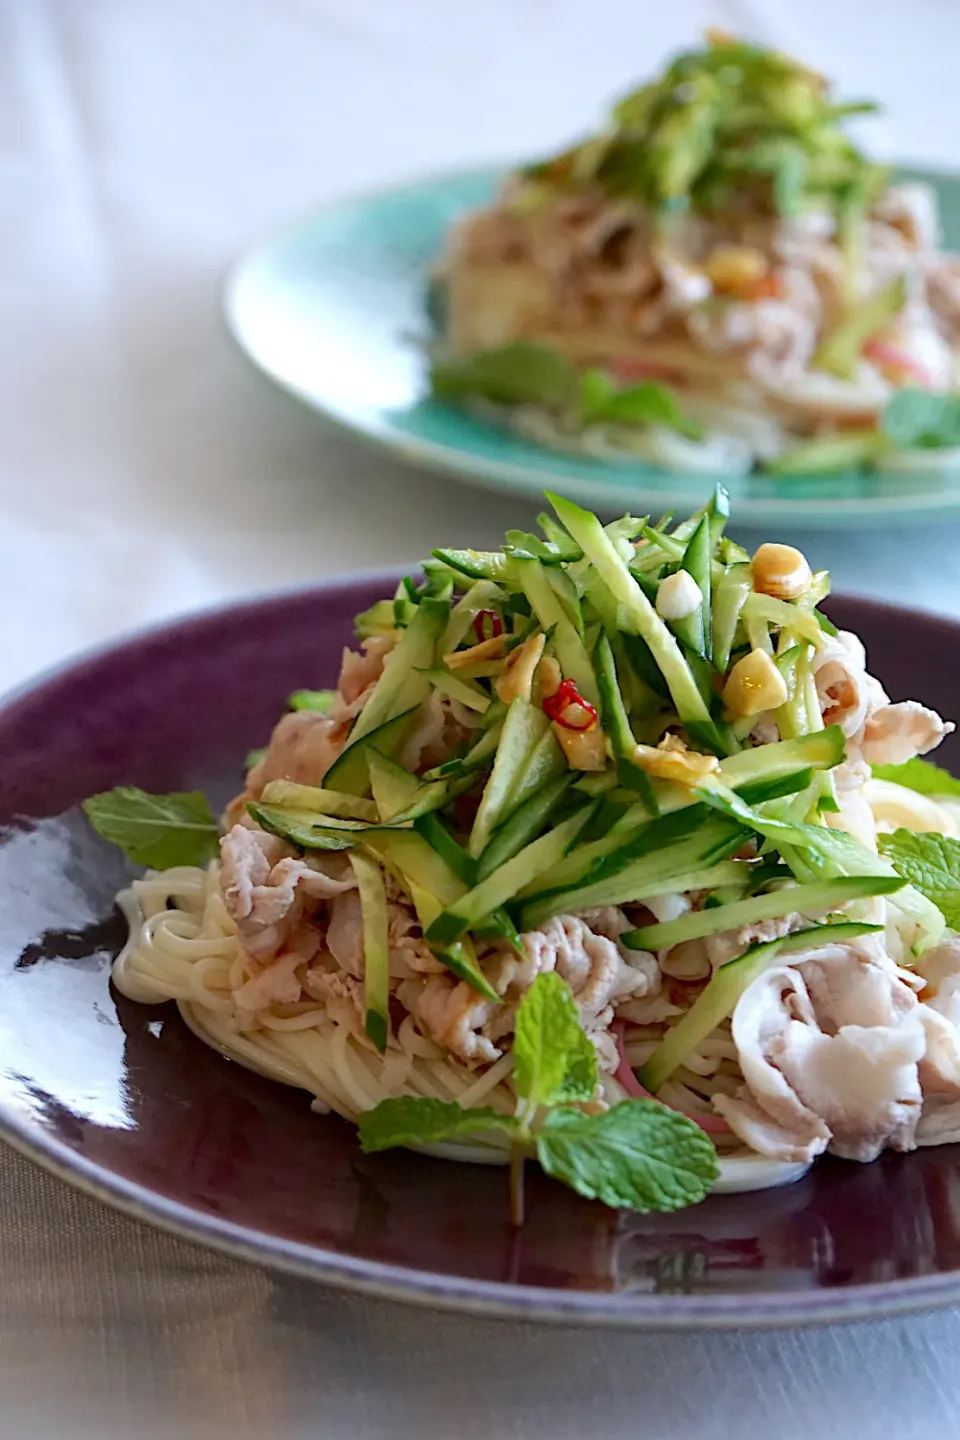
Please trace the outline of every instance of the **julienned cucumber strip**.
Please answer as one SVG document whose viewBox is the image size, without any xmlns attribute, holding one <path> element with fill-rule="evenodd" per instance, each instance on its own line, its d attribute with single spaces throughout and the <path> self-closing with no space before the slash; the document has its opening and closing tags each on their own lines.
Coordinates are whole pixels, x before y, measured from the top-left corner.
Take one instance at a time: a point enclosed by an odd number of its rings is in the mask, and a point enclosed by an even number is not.
<svg viewBox="0 0 960 1440">
<path fill-rule="evenodd" d="M 573 680 L 579 692 L 589 703 L 596 705 L 598 700 L 597 687 L 588 653 L 581 638 L 548 577 L 546 569 L 537 561 L 512 558 L 511 570 L 544 631 L 552 631 L 557 658 L 565 677 Z"/>
<path fill-rule="evenodd" d="M 539 876 L 537 892 L 521 896 L 525 901 L 521 929 L 534 928 L 539 919 L 559 913 L 631 900 L 630 887 L 663 884 L 668 890 L 675 875 L 708 867 L 733 855 L 751 833 L 725 817 L 711 816 L 698 807 L 694 807 L 649 824 L 622 840 L 616 849 L 597 858 L 586 871 L 579 871 L 575 880 L 558 884 L 559 865 Z M 615 890 L 621 897 L 618 902 L 604 898 Z M 646 893 L 659 893 L 656 888 Z"/>
<path fill-rule="evenodd" d="M 436 650 L 441 655 L 447 654 L 456 649 L 467 634 L 477 615 L 481 610 L 499 607 L 503 600 L 503 593 L 499 585 L 490 580 L 481 580 L 474 583 L 467 592 L 452 608 L 448 622 Z"/>
<path fill-rule="evenodd" d="M 442 667 L 428 667 L 418 672 L 436 689 L 441 693 L 457 700 L 467 708 L 479 714 L 484 714 L 491 704 L 490 698 L 475 683 L 463 680 Z"/>
<path fill-rule="evenodd" d="M 481 882 L 520 851 L 541 833 L 572 781 L 573 775 L 569 773 L 549 780 L 513 812 L 510 816 L 494 833 L 477 862 L 477 881 Z"/>
<path fill-rule="evenodd" d="M 892 893 L 903 886 L 898 877 L 880 876 L 844 877 L 817 884 L 785 886 L 775 891 L 689 913 L 674 920 L 623 933 L 621 940 L 629 949 L 660 950 L 685 942 L 765 920 L 778 918 L 796 912 L 809 918 L 838 909 L 854 901 Z"/>
<path fill-rule="evenodd" d="M 375 803 L 382 821 L 390 821 L 410 804 L 421 788 L 428 791 L 433 789 L 433 784 L 421 787 L 416 776 L 398 763 L 374 750 L 368 750 L 366 759 Z M 442 789 L 446 789 L 444 782 L 435 782 Z"/>
<path fill-rule="evenodd" d="M 618 778 L 623 785 L 637 792 L 651 816 L 657 816 L 659 809 L 649 777 L 635 762 L 636 741 L 632 731 L 620 689 L 612 647 L 606 635 L 601 635 L 594 650 L 594 661 L 599 689 L 603 726 L 611 742 L 615 758 Z"/>
<path fill-rule="evenodd" d="M 390 758 L 400 751 L 412 733 L 418 720 L 419 709 L 417 705 L 387 721 L 376 729 L 369 731 L 359 739 L 351 742 L 332 764 L 324 776 L 325 788 L 337 790 L 346 794 L 363 796 L 369 793 L 368 751 L 373 749 Z"/>
<path fill-rule="evenodd" d="M 762 620 L 779 626 L 781 630 L 792 632 L 817 647 L 823 646 L 826 638 L 819 623 L 813 614 L 792 603 L 762 594 L 752 593 L 747 598 L 742 611 L 746 618 Z"/>
<path fill-rule="evenodd" d="M 469 888 L 454 871 L 444 858 L 416 831 L 381 832 L 363 838 L 365 846 L 402 875 L 408 882 L 434 897 L 444 908 L 462 897 Z"/>
<path fill-rule="evenodd" d="M 441 549 L 431 551 L 432 556 L 451 569 L 474 580 L 486 579 L 501 582 L 506 578 L 508 561 L 503 552 L 482 552 L 469 549 Z"/>
<path fill-rule="evenodd" d="M 542 711 L 519 696 L 510 705 L 497 748 L 492 771 L 487 781 L 468 843 L 468 852 L 474 860 L 482 853 L 494 829 L 509 813 L 517 788 L 536 745 L 549 728 L 549 721 Z"/>
<path fill-rule="evenodd" d="M 326 815 L 375 822 L 380 818 L 376 804 L 372 801 L 325 788 L 300 784 L 285 780 L 274 780 L 265 785 L 260 802 L 268 805 L 305 811 L 312 811 Z"/>
<path fill-rule="evenodd" d="M 679 639 L 699 656 L 707 660 L 712 652 L 711 605 L 711 542 L 709 517 L 705 514 L 701 518 L 687 544 L 681 563 L 681 569 L 690 575 L 700 589 L 703 599 L 700 607 L 692 614 L 674 623 L 672 628 Z"/>
<path fill-rule="evenodd" d="M 561 890 L 569 891 L 581 885 L 617 873 L 625 864 L 689 839 L 706 823 L 710 826 L 707 836 L 730 833 L 730 821 L 709 816 L 706 807 L 686 805 L 652 822 L 648 820 L 645 807 L 639 801 L 613 824 L 605 837 L 575 847 L 563 861 L 538 879 L 536 889 L 530 887 L 518 893 L 520 899 L 542 898 Z M 701 833 L 700 841 L 708 839 Z"/>
<path fill-rule="evenodd" d="M 583 642 L 584 634 L 584 620 L 580 596 L 568 571 L 553 567 L 543 566 L 541 573 L 546 576 L 548 584 L 554 592 L 579 639 Z"/>
<path fill-rule="evenodd" d="M 608 769 L 603 772 L 594 772 L 582 774 L 575 782 L 574 788 L 578 791 L 593 797 L 617 789 L 620 783 L 617 775 L 614 769 Z"/>
<path fill-rule="evenodd" d="M 570 772 L 566 759 L 552 728 L 547 729 L 533 748 L 522 775 L 518 779 L 516 790 L 511 799 L 511 807 L 519 808 L 548 781 L 569 774 L 573 777 L 574 772 Z"/>
<path fill-rule="evenodd" d="M 429 928 L 426 938 L 430 944 L 449 945 L 513 897 L 519 889 L 560 859 L 588 818 L 592 807 L 587 806 L 545 835 L 528 845 L 509 861 L 446 910 Z"/>
<path fill-rule="evenodd" d="M 733 564 L 728 570 L 717 586 L 713 601 L 712 631 L 713 662 L 719 673 L 725 674 L 729 665 L 739 620 L 745 601 L 752 591 L 752 575 L 750 564 Z"/>
<path fill-rule="evenodd" d="M 808 789 L 815 777 L 821 776 L 823 772 L 815 772 L 811 767 L 782 776 L 745 783 L 739 786 L 736 793 L 749 806 L 764 804 L 775 799 L 793 795 Z"/>
<path fill-rule="evenodd" d="M 464 936 L 461 941 L 444 948 L 435 947 L 434 952 L 444 965 L 486 999 L 499 1003 L 502 998 L 486 978 L 480 969 L 469 937 Z"/>
<path fill-rule="evenodd" d="M 677 847 L 685 847 L 696 864 L 711 863 L 733 852 L 728 846 L 736 848 L 750 838 L 751 831 L 738 821 L 722 814 L 711 815 L 705 807 L 693 805 L 649 823 L 631 835 L 624 835 L 618 848 L 595 863 L 586 878 L 589 883 L 618 874 L 628 863 L 643 859 L 656 864 L 667 854 L 675 854 Z"/>
<path fill-rule="evenodd" d="M 560 889 L 570 889 L 591 871 L 597 861 L 617 850 L 649 823 L 649 813 L 643 802 L 636 802 L 609 828 L 606 834 L 594 839 L 583 841 L 571 850 L 566 858 L 546 874 L 540 877 L 530 886 L 519 892 L 518 898 L 522 900 Z"/>
<path fill-rule="evenodd" d="M 882 932 L 883 926 L 845 922 L 816 926 L 793 933 L 778 940 L 750 947 L 743 955 L 723 966 L 715 972 L 705 989 L 690 1008 L 672 1028 L 638 1073 L 639 1082 L 654 1094 L 686 1059 L 735 1008 L 740 997 L 750 984 L 761 975 L 778 956 L 831 943 L 846 943 L 863 935 Z"/>
<path fill-rule="evenodd" d="M 389 955 L 387 902 L 382 870 L 376 859 L 358 852 L 351 859 L 358 886 L 363 927 L 365 1031 L 379 1051 L 385 1051 L 389 1033 Z"/>
<path fill-rule="evenodd" d="M 361 834 L 355 830 L 335 829 L 318 826 L 318 814 L 312 811 L 301 811 L 248 801 L 247 808 L 248 812 L 261 828 L 303 849 L 330 850 L 334 851 L 352 849 L 361 840 Z M 363 839 L 367 838 L 371 832 L 368 826 L 363 832 Z"/>
<path fill-rule="evenodd" d="M 398 642 L 386 657 L 382 673 L 373 691 L 354 723 L 349 738 L 351 748 L 360 739 L 400 713 L 420 704 L 429 693 L 431 683 L 416 671 L 433 665 L 437 644 L 450 616 L 450 602 L 426 597 L 420 601 L 415 614 Z"/>
<path fill-rule="evenodd" d="M 668 874 L 657 873 L 640 861 L 613 876 L 590 883 L 572 892 L 554 893 L 527 903 L 520 913 L 520 930 L 525 931 L 534 930 L 556 915 L 641 901 L 657 896 L 680 894 L 693 890 L 706 890 L 729 886 L 741 886 L 748 868 L 742 861 L 727 860 L 694 869 L 672 871 Z"/>
<path fill-rule="evenodd" d="M 470 938 L 465 936 L 462 941 L 445 949 L 438 948 L 433 951 L 446 967 L 487 999 L 497 1001 L 500 997 L 480 970 Z M 418 885 L 409 875 L 404 875 L 404 881 L 411 895 L 421 928 L 425 931 L 443 909 L 441 902 L 432 894 Z"/>
<path fill-rule="evenodd" d="M 496 752 L 503 726 L 502 717 L 488 728 L 484 729 L 476 743 L 462 758 L 446 762 L 425 773 L 422 779 L 429 781 L 440 778 L 455 778 L 461 775 L 471 774 L 483 768 Z"/>
<path fill-rule="evenodd" d="M 383 634 L 391 632 L 395 627 L 395 621 L 392 603 L 388 600 L 382 600 L 375 603 L 365 611 L 355 617 L 354 622 L 354 632 L 360 638 L 365 638 L 375 634 Z"/>
<path fill-rule="evenodd" d="M 736 789 L 746 782 L 763 779 L 771 779 L 803 768 L 830 769 L 842 762 L 845 754 L 844 736 L 839 725 L 833 725 L 814 734 L 747 749 L 722 761 L 720 767 L 720 775 L 724 784 Z"/>
<path fill-rule="evenodd" d="M 469 774 L 455 779 L 422 782 L 404 767 L 374 750 L 368 750 L 367 755 L 371 784 L 382 824 L 398 827 L 410 823 L 440 808 L 472 786 L 473 780 Z"/>
<path fill-rule="evenodd" d="M 808 881 L 844 875 L 897 874 L 885 858 L 861 845 L 854 837 L 841 830 L 818 826 L 808 825 L 798 827 L 803 831 L 805 843 L 800 847 L 778 842 L 777 847 L 785 861 L 799 880 Z M 906 884 L 895 892 L 890 903 L 918 927 L 922 938 L 913 947 L 917 954 L 938 943 L 946 928 L 943 913 L 911 884 Z"/>
<path fill-rule="evenodd" d="M 442 822 L 434 812 L 417 819 L 414 823 L 414 829 L 453 873 L 462 885 L 462 893 L 471 888 L 475 878 L 475 865 L 466 852 L 448 832 Z"/>
<path fill-rule="evenodd" d="M 785 844 L 805 844 L 804 834 L 795 824 L 767 815 L 762 815 L 729 787 L 707 781 L 693 791 L 697 799 L 708 805 L 768 839 L 778 846 Z"/>
<path fill-rule="evenodd" d="M 476 881 L 476 864 L 448 832 L 436 814 L 431 813 L 415 820 L 415 829 L 457 878 L 461 884 L 460 895 L 472 888 Z M 514 948 L 519 948 L 519 940 L 515 926 L 506 911 L 500 908 L 489 917 L 482 927 L 475 927 L 478 936 L 489 937 L 503 936 Z"/>
<path fill-rule="evenodd" d="M 710 714 L 676 640 L 645 595 L 596 517 L 567 500 L 548 493 L 548 497 L 561 521 L 584 551 L 620 606 L 621 621 L 646 641 L 670 691 L 672 699 L 694 745 L 722 755 L 725 751 Z"/>
<path fill-rule="evenodd" d="M 805 788 L 814 768 L 833 766 L 843 759 L 843 735 L 837 725 L 821 732 L 793 741 L 775 743 L 752 749 L 721 761 L 719 775 L 730 788 L 746 792 L 740 797 L 751 806 Z M 604 837 L 575 848 L 549 875 L 542 877 L 544 884 L 537 889 L 571 888 L 579 884 L 598 860 L 621 849 L 628 839 L 642 834 L 649 817 L 645 806 L 637 805 L 626 812 Z M 698 796 L 681 786 L 658 782 L 653 787 L 658 810 L 663 816 L 674 815 L 699 803 Z M 521 893 L 521 899 L 532 898 L 533 891 L 528 895 Z"/>
</svg>

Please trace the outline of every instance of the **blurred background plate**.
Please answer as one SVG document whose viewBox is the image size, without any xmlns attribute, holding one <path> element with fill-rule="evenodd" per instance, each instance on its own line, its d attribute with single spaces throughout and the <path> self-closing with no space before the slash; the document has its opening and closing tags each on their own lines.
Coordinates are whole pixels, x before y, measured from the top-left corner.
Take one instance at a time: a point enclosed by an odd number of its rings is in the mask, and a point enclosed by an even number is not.
<svg viewBox="0 0 960 1440">
<path fill-rule="evenodd" d="M 673 474 L 635 460 L 607 461 L 552 452 L 426 397 L 425 345 L 430 333 L 425 304 L 429 272 L 451 224 L 464 212 L 489 202 L 505 170 L 501 168 L 462 172 L 343 202 L 323 210 L 252 251 L 231 273 L 224 296 L 227 320 L 240 346 L 269 377 L 335 422 L 417 464 L 536 501 L 545 486 L 606 513 L 695 507 L 703 497 L 705 477 Z M 848 527 L 960 513 L 960 476 L 861 476 L 851 472 L 827 476 L 751 477 L 728 480 L 735 515 L 744 523 L 767 521 L 813 528 Z M 960 250 L 960 177 L 938 172 L 900 169 L 896 177 L 927 180 L 938 192 L 946 247 Z"/>
<path fill-rule="evenodd" d="M 722 1327 L 872 1317 L 960 1300 L 960 1146 L 886 1155 L 870 1166 L 826 1158 L 794 1186 L 749 1194 L 717 1196 L 674 1215 L 621 1214 L 582 1199 L 530 1167 L 527 1223 L 519 1234 L 509 1226 L 507 1177 L 500 1169 L 449 1163 L 404 1152 L 362 1156 L 351 1125 L 312 1113 L 307 1094 L 266 1080 L 221 1057 L 189 1032 L 173 1005 L 136 1005 L 111 991 L 110 964 L 126 933 L 112 900 L 132 868 L 88 827 L 77 803 L 86 795 L 126 781 L 155 791 L 203 787 L 218 808 L 241 784 L 241 756 L 264 739 L 291 689 L 333 683 L 354 613 L 393 589 L 397 575 L 355 580 L 208 613 L 86 657 L 0 705 L 0 1040 L 0 1136 L 74 1185 L 144 1220 L 277 1269 L 394 1298 L 531 1319 L 628 1326 Z M 960 625 L 863 601 L 831 600 L 834 620 L 859 632 L 892 695 L 921 695 L 945 714 L 960 714 Z M 945 744 L 946 762 L 957 768 L 960 738 Z"/>
</svg>

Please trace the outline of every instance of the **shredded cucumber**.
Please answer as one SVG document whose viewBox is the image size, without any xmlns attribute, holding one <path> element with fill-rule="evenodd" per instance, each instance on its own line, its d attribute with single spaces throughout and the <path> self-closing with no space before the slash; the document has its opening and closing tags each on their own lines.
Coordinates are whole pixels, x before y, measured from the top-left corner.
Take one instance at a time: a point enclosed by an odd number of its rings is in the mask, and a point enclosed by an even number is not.
<svg viewBox="0 0 960 1440">
<path fill-rule="evenodd" d="M 677 919 L 628 932 L 621 936 L 621 942 L 634 949 L 658 950 L 762 921 L 782 917 L 796 912 L 808 918 L 842 908 L 853 901 L 891 893 L 903 887 L 898 877 L 872 876 L 842 878 L 818 884 L 784 886 L 774 891 L 692 912 Z"/>
<path fill-rule="evenodd" d="M 387 901 L 382 869 L 376 860 L 358 851 L 351 858 L 358 886 L 363 927 L 365 1031 L 381 1053 L 386 1050 L 389 1033 L 389 957 Z"/>
<path fill-rule="evenodd" d="M 480 856 L 494 828 L 510 812 L 520 781 L 538 743 L 549 728 L 549 722 L 543 712 L 520 696 L 510 705 L 497 748 L 490 777 L 485 788 L 470 836 L 468 852 L 474 859 Z"/>
<path fill-rule="evenodd" d="M 588 556 L 617 603 L 627 628 L 640 636 L 649 646 L 654 659 L 663 676 L 678 711 L 693 739 L 715 754 L 725 751 L 711 716 L 675 638 L 659 616 L 595 516 L 559 496 L 548 495 L 561 521 Z"/>
</svg>

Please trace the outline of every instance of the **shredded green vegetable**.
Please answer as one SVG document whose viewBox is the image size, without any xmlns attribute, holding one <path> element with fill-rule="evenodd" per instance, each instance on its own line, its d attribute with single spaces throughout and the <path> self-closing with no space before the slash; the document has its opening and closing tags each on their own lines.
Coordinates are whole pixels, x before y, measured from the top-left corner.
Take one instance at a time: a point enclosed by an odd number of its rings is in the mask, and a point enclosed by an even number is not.
<svg viewBox="0 0 960 1440">
<path fill-rule="evenodd" d="M 793 918 L 804 930 L 752 948 L 717 972 L 680 1021 L 666 1030 L 640 1076 L 651 1091 L 667 1084 L 701 1040 L 728 1018 L 742 991 L 779 953 L 876 933 L 875 916 L 855 907 L 883 900 L 917 955 L 941 940 L 945 915 L 960 915 L 960 863 L 935 837 L 892 836 L 876 854 L 824 820 L 840 808 L 834 776 L 848 755 L 840 725 L 824 725 L 814 666 L 833 629 L 819 610 L 830 580 L 820 571 L 790 600 L 758 590 L 763 567 L 723 535 L 728 500 L 719 489 L 708 505 L 680 522 L 626 518 L 611 525 L 559 496 L 536 534 L 512 530 L 500 552 L 436 550 L 420 578 L 400 585 L 381 674 L 345 719 L 342 692 L 299 692 L 304 717 L 325 737 L 339 729 L 340 754 L 308 784 L 278 777 L 246 798 L 250 817 L 319 870 L 333 864 L 356 879 L 361 933 L 363 1032 L 378 1053 L 396 1046 L 398 986 L 429 985 L 446 970 L 468 1012 L 498 1019 L 519 1001 L 512 976 L 528 972 L 545 927 L 606 907 L 626 907 L 629 929 L 616 932 L 622 950 L 657 950 Z M 552 1118 L 553 1142 L 537 1106 L 588 1104 L 598 1093 L 594 1049 L 579 1029 L 583 1015 L 557 975 L 540 976 L 539 1008 L 526 1001 L 522 1104 L 515 1115 L 484 1110 L 473 1128 L 514 1137 L 516 1165 L 535 1148 L 546 1168 L 589 1194 L 636 1196 L 655 1209 L 658 1185 L 637 1185 L 633 1142 L 660 1131 L 636 1119 L 629 1146 L 616 1125 Z M 205 863 L 215 852 L 218 831 L 201 795 L 154 797 L 129 787 L 86 802 L 91 824 L 135 860 L 160 867 Z M 451 1100 L 422 1113 L 412 1095 L 367 1128 L 370 1149 L 473 1133 Z M 701 600 L 684 625 L 663 619 L 663 585 L 681 569 L 695 579 Z M 888 778 L 942 796 L 956 781 L 914 761 Z M 765 706 L 737 674 L 756 653 L 775 682 Z M 620 1178 L 612 1190 L 583 1147 L 615 1145 Z M 644 903 L 684 897 L 673 917 L 655 921 Z M 396 936 L 398 897 L 410 923 Z"/>
</svg>

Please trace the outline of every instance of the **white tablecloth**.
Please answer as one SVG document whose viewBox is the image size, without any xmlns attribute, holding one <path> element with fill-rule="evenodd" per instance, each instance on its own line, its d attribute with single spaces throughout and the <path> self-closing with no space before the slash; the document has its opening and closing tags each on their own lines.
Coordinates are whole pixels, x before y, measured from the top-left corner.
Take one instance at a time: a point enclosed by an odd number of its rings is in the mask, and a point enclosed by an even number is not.
<svg viewBox="0 0 960 1440">
<path fill-rule="evenodd" d="M 403 176 L 547 147 L 708 22 L 791 46 L 840 78 L 847 93 L 881 95 L 889 113 L 871 132 L 878 151 L 948 165 L 957 159 L 959 9 L 949 0 L 878 0 L 869 12 L 861 0 L 712 0 L 592 0 L 96 0 L 0 0 L 0 686 L 131 626 L 243 593 L 420 556 L 432 543 L 487 543 L 521 517 L 510 501 L 407 470 L 336 436 L 253 373 L 227 342 L 217 307 L 224 268 L 260 232 L 322 200 Z M 0 1156 L 0 1436 L 355 1437 L 469 1437 L 771 1436 L 933 1437 L 955 1432 L 957 1315 L 806 1334 L 656 1338 L 560 1333 L 436 1317 L 276 1279 L 158 1236 L 93 1206 L 6 1153 Z M 960 614 L 960 527 L 800 538 L 815 559 L 832 567 L 837 585 Z"/>
</svg>

